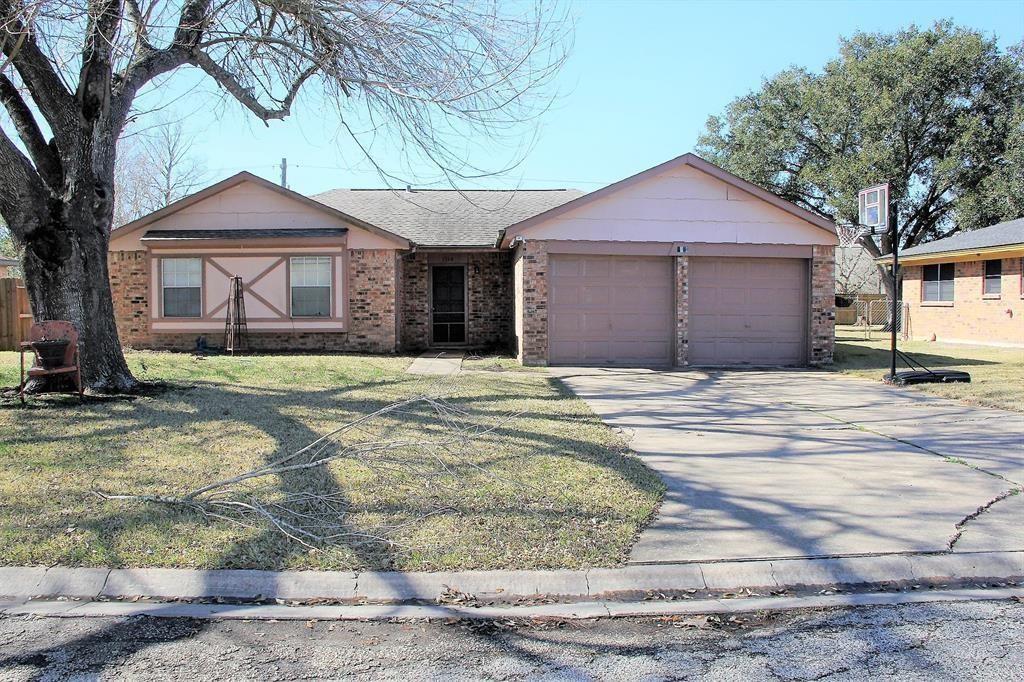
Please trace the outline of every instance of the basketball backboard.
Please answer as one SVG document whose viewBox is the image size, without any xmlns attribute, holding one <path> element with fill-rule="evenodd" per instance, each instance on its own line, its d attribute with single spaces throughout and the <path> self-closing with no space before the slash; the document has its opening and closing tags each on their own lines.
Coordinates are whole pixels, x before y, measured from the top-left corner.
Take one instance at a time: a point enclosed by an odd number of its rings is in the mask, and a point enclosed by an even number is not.
<svg viewBox="0 0 1024 682">
<path fill-rule="evenodd" d="M 867 188 L 858 192 L 858 221 L 861 227 L 872 228 L 873 233 L 886 229 L 888 225 L 889 184 L 885 183 Z"/>
</svg>

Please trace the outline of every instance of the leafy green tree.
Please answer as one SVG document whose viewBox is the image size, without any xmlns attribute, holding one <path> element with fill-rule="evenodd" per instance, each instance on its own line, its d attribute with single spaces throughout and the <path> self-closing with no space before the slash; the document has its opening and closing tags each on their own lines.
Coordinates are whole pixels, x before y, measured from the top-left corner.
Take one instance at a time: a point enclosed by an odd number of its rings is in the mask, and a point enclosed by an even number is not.
<svg viewBox="0 0 1024 682">
<path fill-rule="evenodd" d="M 840 56 L 826 64 L 821 74 L 794 67 L 766 80 L 760 89 L 733 101 L 722 116 L 710 116 L 698 146 L 699 153 L 725 168 L 839 223 L 856 223 L 858 189 L 880 182 L 890 181 L 903 249 L 960 230 L 977 228 L 1024 215 L 1024 46 L 1002 51 L 994 39 L 943 20 L 928 29 L 912 27 L 891 34 L 859 33 L 841 41 Z M 877 244 L 868 237 L 861 241 L 874 256 L 892 253 L 887 235 Z"/>
</svg>

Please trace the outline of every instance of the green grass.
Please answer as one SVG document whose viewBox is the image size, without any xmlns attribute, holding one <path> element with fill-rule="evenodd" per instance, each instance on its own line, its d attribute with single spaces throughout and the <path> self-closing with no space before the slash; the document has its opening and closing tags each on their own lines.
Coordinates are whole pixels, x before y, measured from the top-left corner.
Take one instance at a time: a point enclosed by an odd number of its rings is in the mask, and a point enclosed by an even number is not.
<svg viewBox="0 0 1024 682">
<path fill-rule="evenodd" d="M 255 491 L 269 496 L 285 491 L 318 489 L 343 497 L 353 531 L 411 523 L 392 534 L 393 545 L 344 539 L 312 550 L 264 528 L 249 528 L 155 505 L 101 500 L 93 491 L 174 495 L 251 468 L 297 448 L 350 419 L 424 390 L 432 380 L 404 374 L 409 358 L 354 356 L 195 357 L 185 354 L 131 352 L 127 360 L 138 378 L 170 382 L 170 391 L 130 399 L 86 400 L 58 396 L 33 399 L 25 409 L 8 399 L 0 407 L 0 565 L 36 565 L 298 569 L 377 569 L 422 570 L 611 566 L 622 562 L 641 527 L 650 519 L 664 489 L 659 479 L 625 449 L 623 441 L 547 374 L 511 372 L 470 372 L 459 377 L 453 397 L 474 423 L 489 424 L 511 413 L 519 415 L 473 444 L 461 457 L 473 465 L 428 486 L 414 475 L 388 475 L 353 462 L 334 462 L 327 474 L 306 473 L 265 480 Z M 440 428 L 426 409 L 416 409 L 385 422 L 396 437 L 415 438 Z M 0 352 L 0 383 L 9 386 L 17 382 L 17 354 Z M 439 508 L 446 511 L 423 519 L 423 512 Z"/>
<path fill-rule="evenodd" d="M 972 380 L 970 384 L 918 384 L 913 388 L 937 396 L 955 399 L 974 404 L 1024 412 L 1024 350 L 1018 349 L 916 341 L 900 341 L 899 348 L 929 368 L 957 369 L 970 372 Z M 834 369 L 846 374 L 878 380 L 888 372 L 890 359 L 889 340 L 884 334 L 875 332 L 871 341 L 864 340 L 862 332 L 851 327 L 838 327 Z M 905 369 L 901 362 L 899 369 Z"/>
</svg>

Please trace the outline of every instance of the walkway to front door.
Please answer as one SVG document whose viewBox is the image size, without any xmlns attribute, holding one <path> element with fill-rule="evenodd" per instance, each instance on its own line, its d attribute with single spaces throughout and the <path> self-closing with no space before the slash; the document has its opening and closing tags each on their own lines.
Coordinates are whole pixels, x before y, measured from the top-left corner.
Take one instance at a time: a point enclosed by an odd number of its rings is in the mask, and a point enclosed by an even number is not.
<svg viewBox="0 0 1024 682">
<path fill-rule="evenodd" d="M 431 267 L 431 345 L 450 345 L 464 344 L 466 340 L 466 271 L 464 265 L 445 265 Z"/>
</svg>

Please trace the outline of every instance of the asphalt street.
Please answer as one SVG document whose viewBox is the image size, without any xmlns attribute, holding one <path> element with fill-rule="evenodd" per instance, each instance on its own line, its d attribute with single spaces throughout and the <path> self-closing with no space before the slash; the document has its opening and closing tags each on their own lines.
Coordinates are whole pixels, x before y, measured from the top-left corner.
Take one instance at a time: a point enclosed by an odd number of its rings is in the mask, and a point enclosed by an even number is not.
<svg viewBox="0 0 1024 682">
<path fill-rule="evenodd" d="M 460 622 L 222 621 L 185 619 L 0 617 L 0 680 L 223 680 L 362 679 L 441 680 L 464 679 L 509 680 L 633 680 L 692 679 L 715 680 L 851 680 L 870 679 L 917 680 L 1024 680 L 1024 603 L 981 601 L 803 611 L 716 618 L 693 616 L 658 619 L 600 620 L 576 622 Z"/>
</svg>

